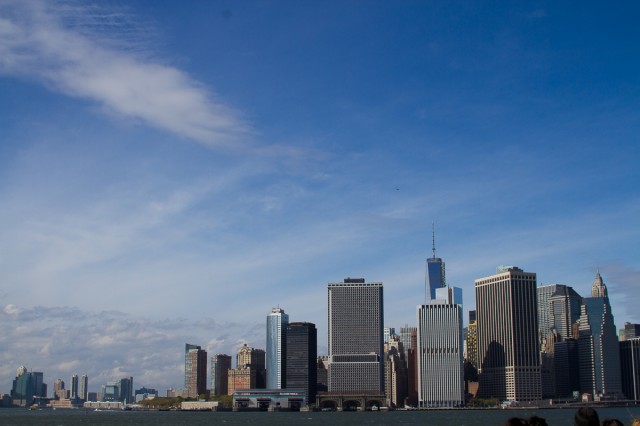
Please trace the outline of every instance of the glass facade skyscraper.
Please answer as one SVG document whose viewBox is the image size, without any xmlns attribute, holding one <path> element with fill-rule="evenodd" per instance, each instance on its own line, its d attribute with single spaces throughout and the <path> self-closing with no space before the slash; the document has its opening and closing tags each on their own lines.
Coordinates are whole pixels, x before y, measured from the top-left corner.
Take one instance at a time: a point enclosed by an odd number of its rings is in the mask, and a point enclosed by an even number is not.
<svg viewBox="0 0 640 426">
<path fill-rule="evenodd" d="M 311 404 L 315 403 L 317 384 L 317 332 L 315 324 L 306 322 L 293 322 L 286 325 L 286 361 L 285 374 L 286 388 L 291 389 L 300 389 L 305 390 L 307 399 L 306 403 Z"/>
<path fill-rule="evenodd" d="M 271 312 L 267 317 L 266 344 L 266 359 L 267 381 L 266 385 L 268 389 L 280 389 L 285 387 L 284 377 L 286 347 L 286 327 L 289 321 L 288 315 L 280 308 L 273 308 Z"/>
<path fill-rule="evenodd" d="M 429 301 L 436 299 L 436 289 L 446 287 L 445 270 L 445 264 L 441 258 L 436 257 L 435 240 L 435 231 L 433 231 L 432 246 L 432 257 L 426 260 L 425 298 L 425 303 L 429 304 Z"/>
</svg>

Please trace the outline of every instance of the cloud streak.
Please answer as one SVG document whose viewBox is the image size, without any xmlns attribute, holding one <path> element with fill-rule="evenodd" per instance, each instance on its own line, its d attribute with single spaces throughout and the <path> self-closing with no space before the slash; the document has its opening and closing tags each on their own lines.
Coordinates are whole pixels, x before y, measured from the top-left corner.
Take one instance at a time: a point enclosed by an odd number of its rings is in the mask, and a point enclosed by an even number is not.
<svg viewBox="0 0 640 426">
<path fill-rule="evenodd" d="M 118 48 L 101 31 L 119 31 L 117 21 L 107 26 L 102 25 L 94 31 L 81 30 L 64 23 L 80 19 L 76 16 L 90 12 L 82 7 L 60 7 L 51 3 L 7 1 L 0 4 L 0 73 L 34 79 L 63 94 L 95 102 L 109 113 L 145 124 L 212 147 L 230 147 L 239 144 L 241 139 L 251 133 L 250 127 L 237 112 L 220 100 L 212 91 L 177 68 L 154 61 L 134 49 Z M 101 12 L 92 9 L 92 14 Z"/>
</svg>

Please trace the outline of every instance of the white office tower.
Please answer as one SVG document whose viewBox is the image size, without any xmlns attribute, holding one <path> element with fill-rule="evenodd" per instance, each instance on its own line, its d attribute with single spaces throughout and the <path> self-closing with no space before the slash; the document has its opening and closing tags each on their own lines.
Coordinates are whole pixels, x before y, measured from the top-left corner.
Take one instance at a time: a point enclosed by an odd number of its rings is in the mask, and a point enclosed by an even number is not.
<svg viewBox="0 0 640 426">
<path fill-rule="evenodd" d="M 383 283 L 366 283 L 363 278 L 346 278 L 343 283 L 328 283 L 328 344 L 329 354 L 328 377 L 328 392 L 344 393 L 349 392 L 370 392 L 377 393 L 384 392 L 383 333 Z"/>
<path fill-rule="evenodd" d="M 436 298 L 428 304 L 418 306 L 417 312 L 418 368 L 418 392 L 419 406 L 424 408 L 439 407 L 457 407 L 463 405 L 465 400 L 464 389 L 462 319 L 462 294 L 460 288 L 449 288 L 436 289 Z"/>
<path fill-rule="evenodd" d="M 266 351 L 267 385 L 267 389 L 280 389 L 286 387 L 285 369 L 286 355 L 286 335 L 285 337 L 286 327 L 289 322 L 289 316 L 285 314 L 284 310 L 278 307 L 272 309 L 271 313 L 267 316 L 267 336 L 266 343 L 267 347 Z"/>
</svg>

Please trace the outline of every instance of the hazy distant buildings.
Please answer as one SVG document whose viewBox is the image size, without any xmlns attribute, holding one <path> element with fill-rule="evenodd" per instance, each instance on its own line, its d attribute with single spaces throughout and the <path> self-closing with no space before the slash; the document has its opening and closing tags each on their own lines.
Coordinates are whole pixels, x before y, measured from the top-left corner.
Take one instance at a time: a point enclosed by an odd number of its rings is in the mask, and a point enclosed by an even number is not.
<svg viewBox="0 0 640 426">
<path fill-rule="evenodd" d="M 286 358 L 284 375 L 286 376 L 286 388 L 304 390 L 307 397 L 306 404 L 315 403 L 317 388 L 317 332 L 315 324 L 306 322 L 293 322 L 286 325 Z"/>
<path fill-rule="evenodd" d="M 536 274 L 523 271 L 516 267 L 499 267 L 496 275 L 475 280 L 478 342 L 479 397 L 493 397 L 503 400 L 529 401 L 541 399 L 540 356 L 538 334 L 538 316 L 536 286 Z"/>
<path fill-rule="evenodd" d="M 138 403 L 146 399 L 152 399 L 158 396 L 158 391 L 155 389 L 143 387 L 139 389 L 134 391 L 134 398 L 136 403 Z"/>
<path fill-rule="evenodd" d="M 117 381 L 112 381 L 107 383 L 101 387 L 101 401 L 106 402 L 116 402 L 120 401 L 119 382 Z"/>
<path fill-rule="evenodd" d="M 57 400 L 60 399 L 66 399 L 67 397 L 67 392 L 65 388 L 65 383 L 62 379 L 58 378 L 54 383 L 53 392 L 53 398 Z"/>
<path fill-rule="evenodd" d="M 280 307 L 272 309 L 271 313 L 267 316 L 266 335 L 266 368 L 267 380 L 266 387 L 270 389 L 280 389 L 285 387 L 284 378 L 285 380 L 284 371 L 286 368 L 286 361 L 285 357 L 286 349 L 286 327 L 289 321 L 289 316 Z"/>
<path fill-rule="evenodd" d="M 17 369 L 16 377 L 13 381 L 11 393 L 11 397 L 14 405 L 23 406 L 31 406 L 38 398 L 46 398 L 47 388 L 43 381 L 43 372 L 28 372 L 26 367 L 22 366 Z"/>
<path fill-rule="evenodd" d="M 119 392 L 119 396 L 118 400 L 126 404 L 130 404 L 135 402 L 133 391 L 133 377 L 124 378 L 119 380 L 118 385 Z"/>
<path fill-rule="evenodd" d="M 383 283 L 366 283 L 363 278 L 346 278 L 343 283 L 328 283 L 328 345 L 329 353 L 328 384 L 329 392 L 339 393 L 350 392 L 383 392 Z"/>
<path fill-rule="evenodd" d="M 435 295 L 429 304 L 418 306 L 417 316 L 418 364 L 418 394 L 419 406 L 427 408 L 440 407 L 455 407 L 463 405 L 465 400 L 464 389 L 462 318 L 462 309 L 461 290 L 456 288 L 442 288 L 436 290 Z"/>
<path fill-rule="evenodd" d="M 231 356 L 224 354 L 217 354 L 211 358 L 210 394 L 215 396 L 228 394 L 228 374 L 232 366 Z"/>
<path fill-rule="evenodd" d="M 615 398 L 621 396 L 622 392 L 620 369 L 620 355 L 617 335 L 606 286 L 603 281 L 601 275 L 597 273 L 592 286 L 592 297 L 584 298 L 579 323 L 579 337 L 578 341 L 580 372 L 580 392 L 592 394 L 595 400 L 603 398 Z"/>
<path fill-rule="evenodd" d="M 207 359 L 207 353 L 199 346 L 189 344 L 185 344 L 185 388 L 186 396 L 190 398 L 196 398 L 200 395 L 206 393 Z"/>
</svg>

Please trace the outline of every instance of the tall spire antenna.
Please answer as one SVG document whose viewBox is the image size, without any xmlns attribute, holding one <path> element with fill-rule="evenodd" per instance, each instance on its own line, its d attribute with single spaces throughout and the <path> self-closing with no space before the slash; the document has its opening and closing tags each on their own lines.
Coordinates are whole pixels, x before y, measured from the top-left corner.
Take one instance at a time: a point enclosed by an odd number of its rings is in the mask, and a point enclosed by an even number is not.
<svg viewBox="0 0 640 426">
<path fill-rule="evenodd" d="M 435 224 L 436 223 L 432 222 L 432 249 L 433 257 L 435 260 L 436 256 L 435 239 Z"/>
</svg>

